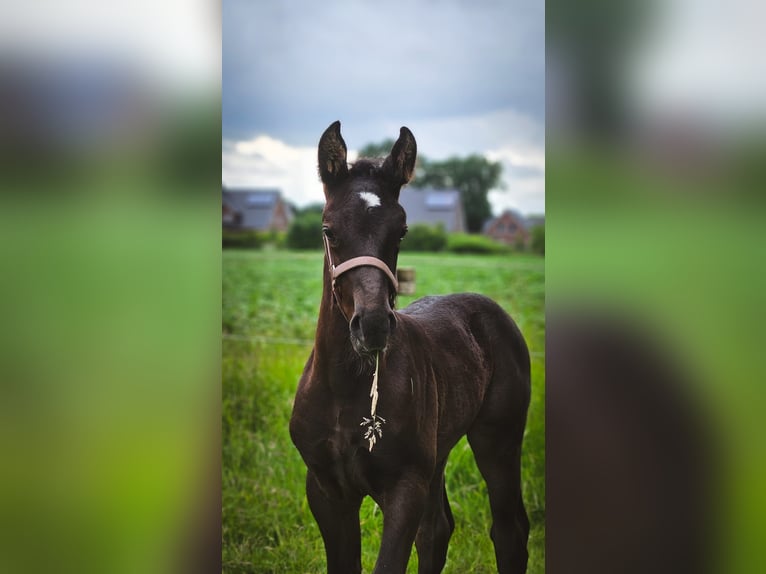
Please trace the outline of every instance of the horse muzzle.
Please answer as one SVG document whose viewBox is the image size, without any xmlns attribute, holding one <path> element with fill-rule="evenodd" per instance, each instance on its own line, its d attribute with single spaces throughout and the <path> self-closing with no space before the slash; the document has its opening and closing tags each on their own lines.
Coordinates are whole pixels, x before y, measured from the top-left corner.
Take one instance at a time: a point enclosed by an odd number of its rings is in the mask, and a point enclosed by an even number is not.
<svg viewBox="0 0 766 574">
<path fill-rule="evenodd" d="M 385 304 L 385 307 L 368 310 L 363 308 L 355 312 L 350 322 L 350 337 L 353 348 L 359 355 L 369 355 L 385 350 L 388 345 L 389 338 L 396 326 L 396 316 L 389 306 Z"/>
</svg>

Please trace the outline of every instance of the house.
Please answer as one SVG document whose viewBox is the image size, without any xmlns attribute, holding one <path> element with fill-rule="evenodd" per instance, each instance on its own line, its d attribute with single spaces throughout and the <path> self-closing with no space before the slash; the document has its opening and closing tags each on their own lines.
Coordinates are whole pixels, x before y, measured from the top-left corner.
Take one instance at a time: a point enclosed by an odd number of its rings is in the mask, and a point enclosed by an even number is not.
<svg viewBox="0 0 766 574">
<path fill-rule="evenodd" d="M 435 225 L 442 224 L 446 232 L 466 232 L 465 216 L 459 191 L 455 190 L 421 189 L 406 187 L 400 191 L 399 202 L 405 210 L 407 215 L 408 225 L 419 224 Z"/>
<path fill-rule="evenodd" d="M 249 230 L 262 231 L 267 230 L 286 231 L 293 217 L 292 209 L 282 198 L 280 190 L 276 189 L 231 189 L 223 188 L 222 197 L 222 224 L 225 229 L 245 231 Z"/>
<path fill-rule="evenodd" d="M 499 216 L 488 221 L 484 228 L 484 234 L 497 241 L 510 245 L 528 245 L 531 238 L 530 232 L 532 227 L 539 225 L 544 225 L 544 216 L 533 216 L 526 218 L 517 212 L 511 210 L 507 210 Z"/>
</svg>

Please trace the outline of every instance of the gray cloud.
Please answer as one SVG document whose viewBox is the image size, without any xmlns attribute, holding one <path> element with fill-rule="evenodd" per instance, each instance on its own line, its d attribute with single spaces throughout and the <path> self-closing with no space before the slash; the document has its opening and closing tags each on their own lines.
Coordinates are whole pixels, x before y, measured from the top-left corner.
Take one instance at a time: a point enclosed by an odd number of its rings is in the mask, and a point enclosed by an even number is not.
<svg viewBox="0 0 766 574">
<path fill-rule="evenodd" d="M 281 3 L 228 0 L 223 4 L 223 129 L 225 138 L 243 138 L 260 131 L 271 133 L 294 145 L 313 144 L 324 126 L 339 118 L 347 124 L 402 118 L 429 118 L 482 114 L 509 107 L 542 123 L 544 110 L 544 6 L 542 2 L 387 2 L 383 3 L 298 1 Z"/>
<path fill-rule="evenodd" d="M 351 150 L 398 135 L 399 126 L 406 125 L 415 133 L 420 153 L 434 159 L 478 153 L 503 162 L 505 191 L 490 194 L 495 211 L 512 206 L 527 212 L 542 211 L 544 200 L 544 2 L 508 1 L 393 1 L 385 3 L 295 0 L 288 2 L 255 2 L 244 0 L 226 0 L 223 5 L 223 138 L 224 181 L 239 185 L 269 184 L 281 187 L 286 195 L 298 203 L 321 199 L 315 172 L 315 146 L 322 131 L 336 118 L 343 122 L 343 134 Z M 268 160 L 243 153 L 239 141 L 268 151 Z M 260 135 L 278 141 L 278 145 L 262 140 L 252 144 Z"/>
</svg>

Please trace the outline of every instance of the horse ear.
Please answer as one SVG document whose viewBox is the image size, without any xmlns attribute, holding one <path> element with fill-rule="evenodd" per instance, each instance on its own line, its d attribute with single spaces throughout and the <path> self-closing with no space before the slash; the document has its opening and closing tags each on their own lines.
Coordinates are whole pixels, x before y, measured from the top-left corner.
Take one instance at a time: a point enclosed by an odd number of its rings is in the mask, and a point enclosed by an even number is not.
<svg viewBox="0 0 766 574">
<path fill-rule="evenodd" d="M 417 147 L 415 139 L 412 133 L 408 128 L 403 126 L 400 130 L 400 135 L 393 147 L 389 155 L 384 162 L 383 167 L 393 178 L 398 185 L 401 186 L 409 182 L 414 172 L 417 153 Z"/>
<path fill-rule="evenodd" d="M 347 148 L 340 131 L 340 121 L 336 121 L 327 128 L 320 139 L 318 147 L 318 164 L 320 177 L 323 183 L 327 184 L 335 182 L 346 176 L 348 170 L 347 163 Z"/>
</svg>

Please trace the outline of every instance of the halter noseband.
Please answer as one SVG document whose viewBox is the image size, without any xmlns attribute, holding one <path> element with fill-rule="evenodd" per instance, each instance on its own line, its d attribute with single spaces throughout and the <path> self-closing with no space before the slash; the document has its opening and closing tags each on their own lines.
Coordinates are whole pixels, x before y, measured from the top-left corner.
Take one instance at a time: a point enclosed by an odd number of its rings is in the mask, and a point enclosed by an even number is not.
<svg viewBox="0 0 766 574">
<path fill-rule="evenodd" d="M 331 278 L 331 286 L 333 296 L 343 316 L 348 320 L 340 304 L 340 298 L 336 290 L 336 280 L 344 273 L 352 269 L 363 266 L 370 266 L 375 267 L 384 272 L 394 288 L 394 296 L 398 291 L 398 282 L 396 277 L 386 263 L 376 257 L 368 256 L 361 256 L 350 259 L 336 266 L 333 263 L 328 238 L 324 235 L 323 237 Z"/>
</svg>

